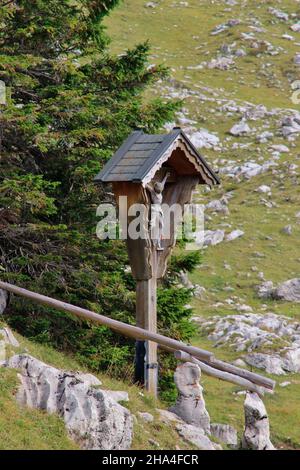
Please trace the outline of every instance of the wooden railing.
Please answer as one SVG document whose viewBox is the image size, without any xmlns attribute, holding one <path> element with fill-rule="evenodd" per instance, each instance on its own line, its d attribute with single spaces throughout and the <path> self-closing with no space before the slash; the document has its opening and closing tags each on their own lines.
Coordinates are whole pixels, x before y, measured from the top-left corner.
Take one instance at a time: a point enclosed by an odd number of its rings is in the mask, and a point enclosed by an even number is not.
<svg viewBox="0 0 300 470">
<path fill-rule="evenodd" d="M 176 358 L 182 361 L 194 362 L 199 365 L 203 373 L 225 381 L 233 383 L 240 386 L 244 389 L 256 392 L 261 396 L 266 391 L 273 391 L 275 385 L 275 381 L 258 374 L 237 367 L 219 360 L 215 358 L 213 353 L 155 333 L 150 332 L 141 328 L 124 323 L 68 303 L 51 298 L 16 286 L 11 284 L 0 281 L 0 288 L 9 292 L 55 309 L 70 313 L 78 317 L 106 326 L 119 333 L 125 336 L 140 340 L 151 341 L 156 343 L 163 349 L 175 354 Z"/>
</svg>

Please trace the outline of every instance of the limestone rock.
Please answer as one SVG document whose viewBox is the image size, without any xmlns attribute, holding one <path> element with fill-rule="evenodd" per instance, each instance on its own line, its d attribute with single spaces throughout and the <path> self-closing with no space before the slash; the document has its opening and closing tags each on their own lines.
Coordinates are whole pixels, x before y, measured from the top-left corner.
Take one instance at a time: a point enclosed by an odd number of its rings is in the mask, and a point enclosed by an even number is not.
<svg viewBox="0 0 300 470">
<path fill-rule="evenodd" d="M 3 339 L 3 340 L 5 343 L 10 345 L 14 347 L 19 347 L 20 345 L 18 341 L 14 336 L 10 329 L 6 327 L 4 327 L 4 328 L 0 330 L 0 339 L 4 338 Z"/>
<path fill-rule="evenodd" d="M 289 14 L 286 13 L 280 10 L 276 9 L 272 7 L 270 7 L 269 10 L 269 12 L 275 16 L 275 17 L 284 21 L 288 21 L 289 19 Z"/>
<path fill-rule="evenodd" d="M 266 143 L 270 140 L 273 139 L 274 135 L 273 133 L 268 131 L 264 131 L 264 132 L 256 137 L 257 142 L 260 143 Z"/>
<path fill-rule="evenodd" d="M 295 32 L 300 32 L 300 22 L 299 22 L 295 24 L 290 27 L 290 29 L 294 31 Z"/>
<path fill-rule="evenodd" d="M 271 281 L 267 281 L 262 284 L 258 287 L 258 297 L 265 299 L 269 299 L 282 300 L 294 302 L 300 302 L 300 278 L 295 278 L 284 282 L 280 284 L 276 288 Z"/>
<path fill-rule="evenodd" d="M 160 419 L 163 423 L 167 424 L 174 423 L 179 423 L 184 424 L 184 423 L 179 416 L 172 412 L 167 410 L 161 409 L 157 409 L 158 414 L 159 412 Z"/>
<path fill-rule="evenodd" d="M 119 403 L 120 402 L 129 402 L 129 396 L 127 392 L 125 391 L 106 391 L 107 394 L 115 401 Z"/>
<path fill-rule="evenodd" d="M 242 446 L 244 449 L 257 450 L 276 450 L 270 440 L 270 436 L 269 421 L 266 409 L 262 401 L 256 393 L 247 393 L 245 403 L 244 401 L 245 424 L 245 428 L 243 437 Z"/>
<path fill-rule="evenodd" d="M 6 346 L 9 345 L 15 347 L 19 347 L 19 343 L 12 333 L 10 329 L 6 327 L 2 328 L 4 329 L 0 329 L 0 366 L 5 365 L 6 363 Z"/>
<path fill-rule="evenodd" d="M 258 187 L 257 190 L 259 193 L 268 194 L 270 195 L 271 193 L 271 188 L 269 186 L 265 185 L 262 185 Z"/>
<path fill-rule="evenodd" d="M 285 381 L 280 383 L 279 382 L 279 386 L 283 388 L 287 387 L 287 386 L 291 385 L 291 382 L 289 381 Z"/>
<path fill-rule="evenodd" d="M 236 306 L 239 312 L 244 313 L 250 313 L 248 312 L 252 313 L 253 310 L 251 306 L 244 304 L 237 304 Z"/>
<path fill-rule="evenodd" d="M 214 444 L 210 441 L 209 437 L 205 434 L 204 430 L 198 427 L 192 425 L 186 424 L 177 424 L 176 429 L 178 433 L 182 438 L 191 443 L 201 450 L 216 450 Z"/>
<path fill-rule="evenodd" d="M 272 281 L 265 281 L 259 286 L 258 287 L 258 292 L 257 290 L 258 296 L 259 298 L 264 299 L 268 299 L 272 298 L 275 289 Z"/>
<path fill-rule="evenodd" d="M 249 126 L 245 121 L 241 121 L 241 122 L 233 126 L 230 131 L 230 134 L 234 136 L 241 136 L 247 134 L 248 134 L 252 131 L 251 130 Z"/>
<path fill-rule="evenodd" d="M 195 147 L 199 149 L 203 148 L 210 149 L 214 148 L 219 145 L 220 141 L 219 137 L 217 135 L 213 134 L 206 129 L 203 129 L 205 128 L 199 130 L 193 127 L 191 128 L 185 128 L 185 131 L 188 136 Z"/>
<path fill-rule="evenodd" d="M 241 23 L 239 19 L 231 19 L 226 23 L 218 25 L 217 25 L 211 33 L 213 36 L 217 35 Z"/>
<path fill-rule="evenodd" d="M 283 368 L 288 372 L 300 373 L 300 347 L 295 348 L 291 347 L 292 348 L 288 348 L 283 360 Z M 299 345 L 300 346 L 300 342 Z"/>
<path fill-rule="evenodd" d="M 272 145 L 270 148 L 270 149 L 280 153 L 289 153 L 290 151 L 290 149 L 286 146 L 284 145 L 280 145 L 280 144 L 278 145 Z"/>
<path fill-rule="evenodd" d="M 0 366 L 4 365 L 6 361 L 6 345 L 4 341 L 0 339 Z"/>
<path fill-rule="evenodd" d="M 260 119 L 264 119 L 267 115 L 270 115 L 270 113 L 265 106 L 261 104 L 259 105 L 253 105 L 253 104 L 248 107 L 247 106 L 244 112 L 243 111 L 244 118 L 252 121 L 256 121 Z"/>
<path fill-rule="evenodd" d="M 220 212 L 226 215 L 230 214 L 229 213 L 229 210 L 227 206 L 227 202 L 226 199 L 222 198 L 221 200 L 213 200 L 208 203 L 205 207 L 208 211 L 209 210 L 216 212 Z"/>
<path fill-rule="evenodd" d="M 200 300 L 201 300 L 205 299 L 206 289 L 204 287 L 197 284 L 195 284 L 193 293 L 194 297 Z"/>
<path fill-rule="evenodd" d="M 238 166 L 231 164 L 227 166 L 220 168 L 220 173 L 228 176 L 234 178 L 244 177 L 246 179 L 250 179 L 253 177 L 268 171 L 271 167 L 275 165 L 274 161 L 271 160 L 261 164 L 251 161 L 242 164 L 242 165 Z"/>
<path fill-rule="evenodd" d="M 226 236 L 226 241 L 232 241 L 243 236 L 244 234 L 245 233 L 241 230 L 238 229 L 231 232 L 231 233 Z"/>
<path fill-rule="evenodd" d="M 165 424 L 175 426 L 178 433 L 183 439 L 191 443 L 197 447 L 202 450 L 215 450 L 219 448 L 217 444 L 211 442 L 209 436 L 207 436 L 203 429 L 193 425 L 188 424 L 181 419 L 178 415 L 170 411 L 160 409 L 156 409 L 160 416 L 160 420 Z"/>
<path fill-rule="evenodd" d="M 220 243 L 224 240 L 225 233 L 224 230 L 221 230 L 220 229 L 213 231 L 214 230 L 209 230 L 205 231 L 204 236 L 204 246 L 208 246 L 212 245 L 212 246 L 216 245 Z"/>
<path fill-rule="evenodd" d="M 170 411 L 174 413 L 187 423 L 202 428 L 206 432 L 210 432 L 210 418 L 205 406 L 205 403 L 202 392 L 202 388 L 199 382 L 201 375 L 201 371 L 198 365 L 188 362 L 177 366 L 174 376 L 175 383 L 178 390 L 178 397 L 175 405 L 170 408 Z"/>
<path fill-rule="evenodd" d="M 236 429 L 229 425 L 223 424 L 212 423 L 211 426 L 211 434 L 218 439 L 228 445 L 232 447 L 236 447 L 238 444 L 238 440 L 237 433 Z"/>
<path fill-rule="evenodd" d="M 284 137 L 288 137 L 294 134 L 296 134 L 300 133 L 300 115 L 298 114 L 294 115 L 285 117 L 282 122 L 282 125 L 281 130 Z"/>
<path fill-rule="evenodd" d="M 235 54 L 236 57 L 243 57 L 247 56 L 247 52 L 244 49 L 240 48 L 236 50 L 234 54 Z"/>
<path fill-rule="evenodd" d="M 160 446 L 159 442 L 151 438 L 149 439 L 148 440 L 149 444 L 150 444 L 155 447 L 157 448 L 161 447 Z"/>
<path fill-rule="evenodd" d="M 188 273 L 185 271 L 181 270 L 179 273 L 179 278 L 182 285 L 186 288 L 191 289 L 193 288 L 193 284 L 192 283 L 189 279 L 188 277 Z"/>
<path fill-rule="evenodd" d="M 245 357 L 245 361 L 250 365 L 264 370 L 268 373 L 278 375 L 283 375 L 286 373 L 300 373 L 300 348 L 299 335 L 297 340 L 289 347 L 283 349 L 280 354 L 253 353 L 249 354 Z"/>
<path fill-rule="evenodd" d="M 245 368 L 246 366 L 246 364 L 244 360 L 239 358 L 235 360 L 231 363 L 234 365 L 238 367 Z"/>
<path fill-rule="evenodd" d="M 220 58 L 212 59 L 207 65 L 207 66 L 209 69 L 213 69 L 226 70 L 230 69 L 230 67 L 234 65 L 234 60 L 230 57 L 218 57 Z"/>
<path fill-rule="evenodd" d="M 276 289 L 274 293 L 274 298 L 276 299 L 289 301 L 294 302 L 300 302 L 300 278 L 295 278 L 282 283 Z"/>
<path fill-rule="evenodd" d="M 272 355 L 261 353 L 251 353 L 253 354 L 248 354 L 245 358 L 246 363 L 253 367 L 265 370 L 268 373 L 276 375 L 281 375 L 286 374 L 282 367 L 283 364 L 282 359 L 279 355 Z"/>
<path fill-rule="evenodd" d="M 297 53 L 294 58 L 294 61 L 295 65 L 300 65 L 300 54 L 298 53 Z"/>
<path fill-rule="evenodd" d="M 108 393 L 95 387 L 101 383 L 95 376 L 92 380 L 90 375 L 59 370 L 44 363 L 28 355 L 15 355 L 7 361 L 7 367 L 21 370 L 19 376 L 21 384 L 16 397 L 20 404 L 44 410 L 50 413 L 56 413 L 63 418 L 69 434 L 83 449 L 125 450 L 131 448 L 133 420 L 129 411 L 120 405 L 110 397 Z"/>
<path fill-rule="evenodd" d="M 291 235 L 292 233 L 292 226 L 290 225 L 285 226 L 282 230 L 282 232 L 286 234 L 287 235 Z"/>
<path fill-rule="evenodd" d="M 153 422 L 154 420 L 154 419 L 153 415 L 147 412 L 138 412 L 137 414 L 144 422 L 149 423 Z"/>
<path fill-rule="evenodd" d="M 101 381 L 96 377 L 93 375 L 89 373 L 74 372 L 74 376 L 80 380 L 85 382 L 86 384 L 87 385 L 91 387 L 98 387 L 102 385 Z"/>
<path fill-rule="evenodd" d="M 215 316 L 201 322 L 201 329 L 208 332 L 208 339 L 214 342 L 216 347 L 221 346 L 225 344 L 230 347 L 239 352 L 246 351 L 248 353 L 244 358 L 247 364 L 265 370 L 269 373 L 280 375 L 287 373 L 296 373 L 300 372 L 300 323 L 285 317 L 269 312 L 262 315 L 253 312 L 240 315 Z M 269 353 L 255 352 L 262 347 L 266 350 L 270 349 Z"/>
</svg>

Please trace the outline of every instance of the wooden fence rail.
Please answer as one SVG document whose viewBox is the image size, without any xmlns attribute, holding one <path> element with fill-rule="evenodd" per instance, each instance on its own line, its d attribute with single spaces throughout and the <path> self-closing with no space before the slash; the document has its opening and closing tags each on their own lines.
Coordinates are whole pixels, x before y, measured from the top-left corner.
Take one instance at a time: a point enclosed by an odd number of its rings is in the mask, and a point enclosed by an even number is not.
<svg viewBox="0 0 300 470">
<path fill-rule="evenodd" d="M 188 360 L 199 364 L 203 372 L 211 376 L 240 385 L 244 388 L 262 394 L 265 389 L 273 391 L 276 383 L 270 379 L 218 360 L 214 357 L 213 353 L 155 333 L 150 332 L 141 328 L 124 323 L 68 303 L 61 301 L 27 290 L 5 282 L 0 281 L 0 288 L 14 294 L 53 308 L 70 313 L 78 317 L 106 326 L 123 335 L 139 340 L 151 341 L 157 343 L 161 348 L 174 353 L 177 358 L 184 361 Z"/>
</svg>

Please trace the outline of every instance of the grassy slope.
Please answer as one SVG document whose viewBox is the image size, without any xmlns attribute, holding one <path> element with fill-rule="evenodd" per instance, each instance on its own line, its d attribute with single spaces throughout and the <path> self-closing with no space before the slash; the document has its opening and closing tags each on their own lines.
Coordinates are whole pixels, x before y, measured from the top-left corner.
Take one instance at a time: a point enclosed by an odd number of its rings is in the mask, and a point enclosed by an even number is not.
<svg viewBox="0 0 300 470">
<path fill-rule="evenodd" d="M 117 53 L 138 42 L 149 39 L 152 46 L 153 55 L 151 59 L 155 64 L 163 62 L 170 67 L 173 85 L 203 92 L 211 97 L 206 87 L 217 93 L 218 98 L 233 99 L 238 102 L 249 101 L 256 104 L 263 104 L 269 108 L 295 108 L 290 99 L 292 93 L 288 75 L 294 80 L 300 77 L 293 63 L 293 57 L 299 50 L 300 34 L 289 31 L 289 25 L 273 17 L 267 10 L 271 6 L 282 9 L 289 13 L 300 13 L 300 8 L 292 1 L 239 1 L 237 6 L 230 7 L 221 1 L 189 0 L 187 8 L 174 0 L 161 0 L 155 9 L 143 7 L 146 2 L 138 0 L 124 0 L 122 5 L 107 21 L 108 30 L 112 40 L 112 49 Z M 231 223 L 232 229 L 241 228 L 245 231 L 245 236 L 239 240 L 207 249 L 203 257 L 203 266 L 192 275 L 192 280 L 208 289 L 205 301 L 194 301 L 195 315 L 208 316 L 213 314 L 224 315 L 235 312 L 234 308 L 225 303 L 222 307 L 215 307 L 216 302 L 222 302 L 232 296 L 249 305 L 257 312 L 271 311 L 300 319 L 299 305 L 283 302 L 263 302 L 256 297 L 254 286 L 259 283 L 257 272 L 250 271 L 253 265 L 265 273 L 265 278 L 277 282 L 299 276 L 300 266 L 300 225 L 296 224 L 295 214 L 299 211 L 299 194 L 297 177 L 289 175 L 288 164 L 299 163 L 300 144 L 297 140 L 293 146 L 276 134 L 272 143 L 289 145 L 291 152 L 280 157 L 278 170 L 284 174 L 284 180 L 273 174 L 271 170 L 246 182 L 237 184 L 222 176 L 222 186 L 214 191 L 208 198 L 219 198 L 229 190 L 234 190 L 234 197 L 229 203 L 230 217 L 214 216 L 206 228 L 216 229 L 224 222 Z M 300 375 L 276 377 L 278 381 L 290 380 L 293 384 L 285 389 L 278 387 L 274 397 L 266 397 L 265 402 L 271 418 L 273 440 L 277 446 L 300 448 Z M 238 47 L 245 47 L 250 53 L 247 43 L 241 39 L 241 33 L 253 31 L 250 26 L 257 18 L 266 32 L 254 33 L 257 38 L 267 40 L 277 47 L 283 47 L 286 52 L 273 56 L 264 54 L 260 57 L 250 54 L 236 60 L 236 67 L 226 72 L 218 70 L 194 70 L 187 68 L 216 57 L 219 47 L 224 43 L 229 44 L 236 41 Z M 242 430 L 242 397 L 233 395 L 234 387 L 205 377 L 204 382 L 207 402 L 213 421 L 230 423 Z M 199 126 L 217 132 L 223 143 L 228 136 L 227 131 L 240 119 L 238 113 L 231 116 L 211 110 L 210 104 L 194 97 L 185 99 L 184 104 L 188 117 L 197 120 Z M 219 153 L 208 150 L 201 151 L 209 162 L 216 165 L 222 158 L 243 162 L 260 156 L 265 160 L 269 159 L 268 144 L 256 144 L 253 138 L 245 137 L 229 141 L 252 142 L 248 149 L 229 150 Z M 264 183 L 272 187 L 272 199 L 278 206 L 270 210 L 260 203 L 261 196 L 254 190 Z M 232 18 L 242 18 L 241 24 L 217 36 L 210 36 L 211 30 L 217 25 Z M 224 348 L 216 351 L 218 357 L 228 360 L 239 356 Z M 193 343 L 209 348 L 213 347 L 206 338 L 197 337 Z M 281 229 L 288 224 L 293 225 L 293 233 L 290 237 L 282 233 Z M 276 131 L 278 117 L 270 118 L 270 130 Z M 284 33 L 292 34 L 297 40 L 293 42 L 281 38 Z M 265 122 L 250 122 L 251 127 L 261 128 Z M 231 294 L 223 289 L 230 285 L 235 291 Z M 263 252 L 264 258 L 255 258 L 255 252 Z M 224 268 L 225 262 L 231 265 L 231 271 Z M 153 92 L 162 93 L 158 89 Z"/>
<path fill-rule="evenodd" d="M 18 406 L 12 396 L 17 386 L 17 379 L 16 372 L 3 369 L 0 369 L 0 450 L 11 450 L 15 449 L 22 450 L 63 450 L 76 449 L 76 445 L 67 437 L 63 423 L 57 416 L 50 416 L 40 411 L 24 409 Z"/>
<path fill-rule="evenodd" d="M 248 8 L 232 7 L 230 12 L 224 2 L 189 0 L 189 7 L 170 7 L 176 0 L 162 0 L 156 9 L 145 9 L 141 0 L 125 0 L 106 23 L 113 39 L 112 47 L 117 53 L 138 42 L 150 39 L 153 52 L 152 62 L 165 62 L 172 70 L 172 77 L 177 87 L 183 85 L 192 90 L 203 90 L 208 87 L 219 96 L 274 107 L 292 108 L 290 99 L 291 91 L 286 75 L 288 70 L 293 74 L 292 58 L 298 49 L 296 45 L 281 38 L 282 34 L 288 32 L 287 25 L 277 20 L 272 24 L 272 18 L 267 11 L 268 6 L 276 6 L 290 12 L 297 12 L 296 2 L 260 2 L 247 0 L 244 4 Z M 225 221 L 232 223 L 232 229 L 243 227 L 246 236 L 231 243 L 210 248 L 204 252 L 202 266 L 191 279 L 207 288 L 206 300 L 194 302 L 195 315 L 229 314 L 235 311 L 228 305 L 216 308 L 215 302 L 222 302 L 232 295 L 223 289 L 229 285 L 236 290 L 232 293 L 259 312 L 272 311 L 300 319 L 299 306 L 280 302 L 267 303 L 267 309 L 255 295 L 254 285 L 258 283 L 257 274 L 249 269 L 254 265 L 274 282 L 286 280 L 299 274 L 300 260 L 299 227 L 295 223 L 295 214 L 299 209 L 299 198 L 297 186 L 287 171 L 287 163 L 297 162 L 300 147 L 298 142 L 289 154 L 281 156 L 279 169 L 287 175 L 282 182 L 270 172 L 239 185 L 226 178 L 222 178 L 222 187 L 215 189 L 210 198 L 218 198 L 232 188 L 236 194 L 229 204 L 230 214 L 228 220 L 215 215 L 207 228 L 216 228 Z M 61 419 L 38 411 L 21 409 L 12 397 L 17 385 L 16 372 L 0 369 L 0 449 L 69 449 L 77 447 L 68 439 Z M 240 32 L 249 31 L 249 18 L 257 17 L 268 32 L 256 35 L 286 49 L 288 54 L 258 58 L 250 55 L 237 60 L 237 68 L 226 72 L 205 69 L 196 71 L 185 68 L 215 57 L 222 42 L 231 43 L 236 40 L 240 45 Z M 289 379 L 293 384 L 287 388 L 278 387 L 275 395 L 266 397 L 265 402 L 271 418 L 272 438 L 276 446 L 300 448 L 300 375 L 277 378 L 278 382 Z M 233 424 L 241 433 L 243 425 L 243 396 L 233 395 L 237 387 L 203 376 L 205 397 L 212 421 Z M 227 137 L 226 133 L 238 119 L 237 114 L 231 117 L 211 111 L 209 104 L 189 97 L 184 104 L 190 118 L 197 119 L 199 126 L 217 132 L 222 141 Z M 149 438 L 156 440 L 163 449 L 188 446 L 180 440 L 174 430 L 161 424 L 156 418 L 153 424 L 136 423 L 133 448 L 142 449 L 156 448 L 149 442 Z M 148 411 L 156 416 L 155 407 L 164 407 L 135 387 L 100 376 L 105 388 L 129 391 L 130 401 L 127 405 L 133 412 Z M 31 354 L 55 366 L 67 369 L 82 369 L 73 359 L 19 337 L 23 349 L 27 348 Z M 252 144 L 248 150 L 225 151 L 220 154 L 207 150 L 202 152 L 211 163 L 217 164 L 219 158 L 247 161 L 260 151 L 263 158 L 268 159 L 267 145 Z M 269 209 L 259 203 L 260 196 L 253 191 L 262 183 L 272 186 L 272 198 L 277 204 L 277 208 Z M 243 24 L 215 37 L 208 35 L 214 26 L 234 17 L 243 18 Z M 230 360 L 239 356 L 226 348 L 216 350 L 218 358 Z M 199 336 L 193 342 L 207 349 L 213 348 L 207 338 Z M 281 233 L 281 228 L 289 223 L 294 226 L 293 234 L 289 237 Z M 267 75 L 262 68 L 263 61 L 272 64 Z M 252 255 L 257 251 L 264 253 L 265 258 L 256 258 Z M 287 143 L 277 136 L 273 143 Z M 230 264 L 231 271 L 224 269 L 224 261 Z M 250 123 L 256 127 L 263 123 Z M 242 138 L 241 143 L 252 139 Z M 275 129 L 276 118 L 271 123 Z M 265 237 L 272 236 L 272 242 Z"/>
<path fill-rule="evenodd" d="M 0 368 L 0 450 L 69 450 L 79 448 L 68 437 L 62 420 L 55 415 L 49 415 L 43 411 L 27 409 L 19 406 L 16 402 L 14 395 L 18 386 L 17 371 Z M 152 423 L 146 423 L 138 417 L 134 421 L 134 437 L 132 449 L 155 449 L 158 443 L 160 448 L 173 450 L 177 448 L 184 449 L 192 449 L 191 445 L 183 441 L 172 427 L 164 424 L 160 421 L 157 409 L 162 409 L 166 407 L 157 400 L 137 387 L 130 384 L 111 379 L 104 374 L 97 374 L 102 383 L 103 389 L 110 390 L 124 390 L 128 392 L 130 401 L 123 404 L 136 416 L 138 411 L 151 413 L 155 418 Z M 82 366 L 77 363 L 72 357 L 60 353 L 49 347 L 33 343 L 17 334 L 15 334 L 21 344 L 16 352 L 23 353 L 25 352 L 49 364 L 62 369 L 71 370 L 83 370 Z M 13 354 L 13 350 L 7 353 Z"/>
</svg>

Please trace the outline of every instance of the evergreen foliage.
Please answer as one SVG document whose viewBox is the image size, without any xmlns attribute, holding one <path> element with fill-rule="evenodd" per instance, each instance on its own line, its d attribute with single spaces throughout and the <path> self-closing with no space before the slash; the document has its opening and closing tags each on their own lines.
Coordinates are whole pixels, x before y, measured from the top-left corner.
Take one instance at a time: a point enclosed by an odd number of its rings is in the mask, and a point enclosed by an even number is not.
<svg viewBox="0 0 300 470">
<path fill-rule="evenodd" d="M 4 81 L 9 92 L 7 105 L 1 109 L 0 120 L 1 157 L 0 176 L 0 261 L 1 279 L 133 324 L 135 296 L 133 279 L 126 272 L 127 256 L 124 243 L 116 241 L 99 241 L 95 234 L 97 205 L 108 199 L 107 191 L 93 183 L 93 178 L 116 149 L 133 129 L 139 127 L 148 132 L 157 132 L 173 115 L 179 104 L 160 100 L 144 101 L 143 94 L 145 88 L 167 75 L 167 70 L 160 66 L 150 66 L 148 60 L 149 44 L 140 44 L 119 56 L 113 56 L 108 49 L 109 41 L 101 20 L 118 4 L 118 0 L 29 0 L 7 1 L 0 2 L 0 80 Z M 105 328 L 92 325 L 51 309 L 31 304 L 20 299 L 13 299 L 7 320 L 19 331 L 34 340 L 55 345 L 59 349 L 71 352 L 92 369 L 108 369 L 116 375 L 122 375 L 125 365 L 132 361 L 133 343 Z M 169 287 L 160 291 L 159 303 L 160 327 L 162 332 L 188 341 L 193 331 L 189 322 L 190 311 L 184 307 L 191 293 Z M 181 259 L 180 266 L 187 266 Z"/>
</svg>

